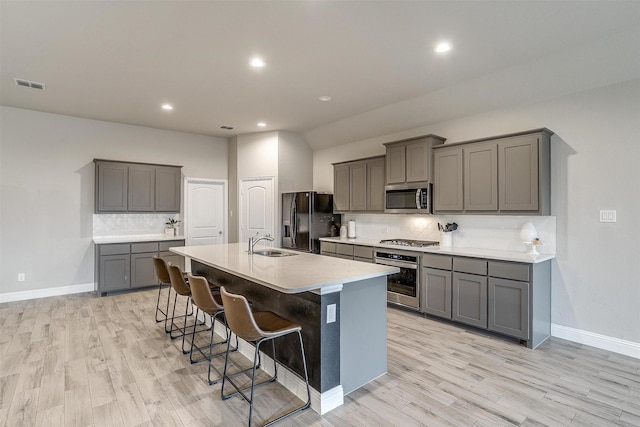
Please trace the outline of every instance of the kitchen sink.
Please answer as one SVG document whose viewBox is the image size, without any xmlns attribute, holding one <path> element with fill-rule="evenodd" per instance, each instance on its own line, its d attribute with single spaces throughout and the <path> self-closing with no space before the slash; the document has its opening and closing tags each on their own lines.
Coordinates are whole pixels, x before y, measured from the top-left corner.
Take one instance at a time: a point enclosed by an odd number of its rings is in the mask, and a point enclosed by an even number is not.
<svg viewBox="0 0 640 427">
<path fill-rule="evenodd" d="M 280 257 L 293 256 L 297 255 L 297 254 L 286 252 L 279 251 L 275 250 L 258 250 L 253 252 L 255 254 L 261 255 L 269 257 Z"/>
</svg>

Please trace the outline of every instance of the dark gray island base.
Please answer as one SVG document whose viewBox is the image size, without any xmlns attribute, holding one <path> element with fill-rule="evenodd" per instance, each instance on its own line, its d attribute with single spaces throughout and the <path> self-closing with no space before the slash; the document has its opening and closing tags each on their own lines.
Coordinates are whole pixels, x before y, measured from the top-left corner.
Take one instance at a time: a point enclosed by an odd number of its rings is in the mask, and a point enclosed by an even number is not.
<svg viewBox="0 0 640 427">
<path fill-rule="evenodd" d="M 294 293 L 285 293 L 192 259 L 192 273 L 206 277 L 210 282 L 226 287 L 229 291 L 246 296 L 255 311 L 271 311 L 301 325 L 312 392 L 312 407 L 319 413 L 325 413 L 342 404 L 344 396 L 387 372 L 386 323 L 386 276 L 381 276 L 347 283 L 333 290 L 323 290 Z M 276 361 L 303 377 L 303 369 L 298 348 L 297 336 L 291 335 L 279 339 L 276 349 Z M 287 373 L 280 375 L 281 381 L 294 392 L 302 387 L 303 381 Z M 271 348 L 265 349 L 266 356 L 271 356 Z"/>
</svg>

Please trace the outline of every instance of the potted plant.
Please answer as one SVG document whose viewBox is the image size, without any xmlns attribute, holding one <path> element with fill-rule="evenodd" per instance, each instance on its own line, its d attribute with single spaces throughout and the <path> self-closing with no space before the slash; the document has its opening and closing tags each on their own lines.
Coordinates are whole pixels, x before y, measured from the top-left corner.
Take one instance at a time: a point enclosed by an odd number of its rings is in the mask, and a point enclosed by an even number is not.
<svg viewBox="0 0 640 427">
<path fill-rule="evenodd" d="M 176 230 L 179 225 L 181 221 L 173 218 L 169 218 L 165 223 L 166 227 L 165 228 L 165 236 L 175 236 L 176 234 Z"/>
</svg>

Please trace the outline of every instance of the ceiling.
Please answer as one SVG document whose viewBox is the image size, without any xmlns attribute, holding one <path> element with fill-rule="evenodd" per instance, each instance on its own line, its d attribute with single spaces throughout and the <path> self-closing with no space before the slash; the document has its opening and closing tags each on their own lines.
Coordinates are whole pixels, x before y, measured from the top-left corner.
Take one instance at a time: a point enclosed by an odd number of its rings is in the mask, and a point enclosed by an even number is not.
<svg viewBox="0 0 640 427">
<path fill-rule="evenodd" d="M 287 130 L 302 134 L 314 149 L 375 137 L 491 109 L 535 102 L 573 92 L 640 78 L 640 1 L 293 1 L 216 1 L 200 2 L 58 1 L 46 2 L 0 1 L 0 101 L 2 105 L 107 121 L 225 137 L 268 130 Z M 46 84 L 44 92 L 15 85 L 14 77 Z M 448 39 L 454 49 L 444 56 L 432 52 L 436 43 Z M 249 60 L 257 54 L 267 63 L 261 70 L 249 67 Z M 166 113 L 159 106 L 168 101 L 175 110 Z M 317 100 L 323 94 L 333 97 L 328 103 Z M 223 125 L 233 126 L 234 130 L 222 130 Z M 258 129 L 259 120 L 268 125 Z"/>
</svg>

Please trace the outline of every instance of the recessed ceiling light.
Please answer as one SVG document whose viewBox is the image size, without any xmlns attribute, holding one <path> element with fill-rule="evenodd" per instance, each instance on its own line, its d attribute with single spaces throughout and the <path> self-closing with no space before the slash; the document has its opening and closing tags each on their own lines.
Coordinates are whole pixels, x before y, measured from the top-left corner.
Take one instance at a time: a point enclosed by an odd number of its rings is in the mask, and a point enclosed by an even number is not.
<svg viewBox="0 0 640 427">
<path fill-rule="evenodd" d="M 434 49 L 435 52 L 438 53 L 444 53 L 449 51 L 453 48 L 452 47 L 448 42 L 440 42 L 442 43 L 438 43 Z"/>
<path fill-rule="evenodd" d="M 170 104 L 162 104 L 162 109 L 168 111 L 169 111 L 173 110 L 173 106 Z"/>
<path fill-rule="evenodd" d="M 256 124 L 258 125 L 256 126 L 262 127 L 266 127 L 266 123 L 264 122 L 260 122 Z"/>
<path fill-rule="evenodd" d="M 320 96 L 318 99 L 321 101 L 326 102 L 331 100 L 332 98 L 329 96 Z"/>
<path fill-rule="evenodd" d="M 265 62 L 260 58 L 256 57 L 250 61 L 250 65 L 255 68 L 261 68 L 265 66 Z"/>
</svg>

